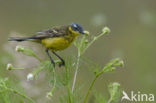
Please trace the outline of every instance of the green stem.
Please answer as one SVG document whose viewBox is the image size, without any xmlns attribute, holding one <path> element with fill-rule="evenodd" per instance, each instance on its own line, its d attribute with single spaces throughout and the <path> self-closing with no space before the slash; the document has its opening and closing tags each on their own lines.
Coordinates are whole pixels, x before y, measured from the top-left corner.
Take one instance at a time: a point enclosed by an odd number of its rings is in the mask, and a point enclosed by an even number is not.
<svg viewBox="0 0 156 103">
<path fill-rule="evenodd" d="M 30 101 L 33 103 L 35 103 L 31 98 L 21 93 L 16 90 L 9 88 L 7 88 L 7 90 L 16 94 L 17 94 Z"/>
<path fill-rule="evenodd" d="M 74 75 L 73 83 L 72 88 L 72 93 L 73 93 L 76 81 L 78 69 L 79 68 L 79 64 L 80 58 L 83 53 L 85 53 L 86 50 L 98 39 L 102 36 L 109 33 L 108 31 L 103 31 L 102 33 L 97 36 L 92 39 L 94 40 L 91 40 L 91 41 L 84 49 L 82 48 L 83 46 L 84 41 L 83 43 L 84 39 L 85 41 L 85 37 L 83 37 L 80 43 L 80 45 L 77 45 L 78 51 L 78 55 L 76 65 L 76 69 Z M 84 100 L 83 103 L 86 103 L 88 96 L 96 80 L 98 76 L 102 74 L 104 72 L 100 72 L 100 73 L 96 75 L 89 88 L 86 95 Z"/>
<path fill-rule="evenodd" d="M 11 70 L 24 70 L 24 68 L 14 68 Z"/>
<path fill-rule="evenodd" d="M 86 102 L 91 91 L 94 84 L 96 80 L 103 72 L 102 70 L 100 73 L 99 71 L 98 75 L 97 73 L 90 85 L 84 98 L 83 103 L 87 103 Z"/>
<path fill-rule="evenodd" d="M 40 62 L 42 62 L 42 61 L 37 55 L 33 54 L 36 59 Z"/>
<path fill-rule="evenodd" d="M 68 99 L 69 103 L 73 103 L 71 101 L 71 95 L 70 88 L 71 87 L 67 86 L 68 95 Z"/>
<path fill-rule="evenodd" d="M 106 32 L 102 32 L 102 33 L 95 37 L 93 39 L 86 47 L 83 51 L 82 54 L 89 48 L 92 44 L 102 36 L 108 33 Z"/>
<path fill-rule="evenodd" d="M 86 103 L 87 100 L 90 92 L 97 78 L 105 72 L 109 72 L 109 69 L 113 68 L 115 66 L 120 66 L 121 65 L 120 62 L 122 62 L 118 60 L 120 59 L 115 59 L 109 63 L 104 67 L 102 71 L 101 71 L 96 74 L 95 75 L 95 76 L 89 87 L 84 99 L 83 103 Z M 112 102 L 111 101 L 110 99 L 108 103 Z M 112 71 L 112 70 L 111 69 L 111 71 Z"/>
<path fill-rule="evenodd" d="M 91 83 L 88 89 L 84 99 L 83 102 L 84 103 L 86 103 L 88 97 L 90 92 L 91 92 L 91 90 L 98 76 L 95 76 L 95 77 Z"/>
<path fill-rule="evenodd" d="M 53 68 L 53 76 L 54 82 L 51 92 L 50 90 L 51 94 L 53 94 L 54 91 L 56 86 L 56 77 L 55 72 L 55 68 Z"/>
<path fill-rule="evenodd" d="M 111 103 L 111 98 L 110 98 L 107 103 Z"/>
<path fill-rule="evenodd" d="M 73 83 L 72 88 L 72 93 L 73 93 L 76 81 L 77 77 L 77 73 L 78 71 L 80 58 L 80 53 L 78 49 L 78 55 L 76 65 L 76 69 L 74 75 Z"/>
<path fill-rule="evenodd" d="M 78 73 L 80 59 L 82 52 L 81 50 L 83 43 L 82 41 L 85 40 L 86 37 L 84 36 L 81 41 L 79 46 L 77 47 L 78 51 L 78 54 L 76 63 L 76 67 L 75 71 L 74 76 L 72 87 L 71 93 L 72 91 L 72 94 L 74 90 L 77 77 L 77 71 Z"/>
<path fill-rule="evenodd" d="M 68 82 L 69 83 L 65 86 L 67 91 L 68 98 L 68 102 L 66 103 L 72 103 L 71 98 L 71 92 L 69 79 L 69 73 L 68 75 L 69 71 L 68 67 L 69 66 L 65 65 L 65 70 L 66 78 Z"/>
</svg>

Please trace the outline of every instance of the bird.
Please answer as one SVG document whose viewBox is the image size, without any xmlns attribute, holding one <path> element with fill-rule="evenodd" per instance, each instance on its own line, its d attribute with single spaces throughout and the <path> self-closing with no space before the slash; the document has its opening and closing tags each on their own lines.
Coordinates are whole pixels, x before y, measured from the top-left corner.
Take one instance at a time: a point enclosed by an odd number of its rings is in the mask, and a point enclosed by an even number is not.
<svg viewBox="0 0 156 103">
<path fill-rule="evenodd" d="M 65 63 L 64 59 L 63 59 L 55 52 L 63 50 L 69 47 L 72 43 L 79 35 L 83 35 L 85 34 L 83 29 L 81 25 L 76 23 L 71 23 L 71 24 L 60 26 L 56 26 L 49 29 L 43 30 L 39 32 L 38 31 L 35 35 L 28 37 L 10 37 L 9 36 L 8 41 L 18 41 L 16 42 L 30 41 L 34 42 L 39 43 L 45 48 L 45 51 L 49 58 L 51 62 L 51 64 L 53 64 L 54 69 L 55 67 L 55 63 L 49 52 L 50 51 L 59 59 L 60 59 L 61 63 L 60 61 L 59 66 L 60 67 L 65 65 Z"/>
</svg>

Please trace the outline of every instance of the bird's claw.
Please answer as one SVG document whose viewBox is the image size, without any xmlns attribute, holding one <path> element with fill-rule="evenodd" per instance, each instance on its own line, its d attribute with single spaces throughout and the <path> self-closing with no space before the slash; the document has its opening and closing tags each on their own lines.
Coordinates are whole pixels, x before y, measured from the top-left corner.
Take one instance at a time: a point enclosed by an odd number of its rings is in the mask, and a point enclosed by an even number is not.
<svg viewBox="0 0 156 103">
<path fill-rule="evenodd" d="M 65 66 L 65 64 L 66 63 L 63 62 L 59 63 L 59 67 Z"/>
</svg>

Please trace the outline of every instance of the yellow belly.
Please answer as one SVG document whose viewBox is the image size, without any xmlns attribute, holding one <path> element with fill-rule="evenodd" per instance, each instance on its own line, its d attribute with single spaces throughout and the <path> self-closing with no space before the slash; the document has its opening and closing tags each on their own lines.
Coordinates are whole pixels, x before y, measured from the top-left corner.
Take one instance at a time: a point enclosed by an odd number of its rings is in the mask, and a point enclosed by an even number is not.
<svg viewBox="0 0 156 103">
<path fill-rule="evenodd" d="M 62 37 L 56 37 L 52 38 L 49 38 L 41 40 L 41 42 L 43 45 L 44 46 L 47 48 L 53 50 L 51 51 L 56 51 L 66 49 L 68 47 L 70 47 L 68 46 L 72 43 L 71 42 L 67 40 Z"/>
</svg>

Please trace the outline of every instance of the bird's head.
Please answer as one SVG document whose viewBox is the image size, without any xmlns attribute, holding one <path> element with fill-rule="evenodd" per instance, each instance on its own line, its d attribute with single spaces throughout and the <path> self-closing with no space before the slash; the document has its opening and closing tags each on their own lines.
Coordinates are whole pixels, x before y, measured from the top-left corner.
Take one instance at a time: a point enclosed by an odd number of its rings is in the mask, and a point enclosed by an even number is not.
<svg viewBox="0 0 156 103">
<path fill-rule="evenodd" d="M 84 32 L 84 31 L 81 25 L 79 24 L 73 23 L 69 26 L 69 30 L 73 33 L 77 35 L 78 35 L 82 34 L 83 36 Z"/>
</svg>

